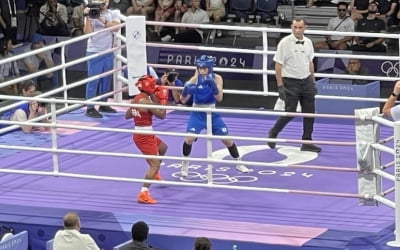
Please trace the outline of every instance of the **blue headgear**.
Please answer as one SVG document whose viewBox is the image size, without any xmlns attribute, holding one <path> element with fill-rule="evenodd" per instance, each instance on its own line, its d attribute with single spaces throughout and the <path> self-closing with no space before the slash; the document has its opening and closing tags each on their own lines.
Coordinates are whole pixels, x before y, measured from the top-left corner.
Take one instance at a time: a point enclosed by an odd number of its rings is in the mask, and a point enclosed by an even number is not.
<svg viewBox="0 0 400 250">
<path fill-rule="evenodd" d="M 205 67 L 208 68 L 208 74 L 214 73 L 213 72 L 214 61 L 213 58 L 205 55 L 201 55 L 196 61 L 196 66 L 197 68 L 201 67 Z"/>
</svg>

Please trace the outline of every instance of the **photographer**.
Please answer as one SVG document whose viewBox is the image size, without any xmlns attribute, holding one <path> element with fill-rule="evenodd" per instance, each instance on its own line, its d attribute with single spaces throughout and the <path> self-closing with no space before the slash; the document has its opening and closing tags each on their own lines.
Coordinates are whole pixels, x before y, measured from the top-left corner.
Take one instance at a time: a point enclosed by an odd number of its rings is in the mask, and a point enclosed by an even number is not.
<svg viewBox="0 0 400 250">
<path fill-rule="evenodd" d="M 36 101 L 29 101 L 11 109 L 4 112 L 0 115 L 0 120 L 7 120 L 21 122 L 27 121 L 34 118 L 41 116 L 47 113 L 46 107 L 45 103 L 39 103 Z M 21 129 L 24 133 L 28 133 L 32 132 L 32 130 L 36 129 L 43 130 L 47 130 L 49 127 L 34 127 L 30 125 L 21 125 Z M 36 91 L 29 96 L 33 97 L 42 94 L 38 91 Z M 40 121 L 48 123 L 49 121 L 48 119 L 44 119 Z M 0 125 L 3 127 L 5 125 Z"/>
<path fill-rule="evenodd" d="M 176 69 L 167 69 L 161 77 L 157 80 L 157 84 L 160 85 L 170 86 L 179 87 L 183 87 L 184 83 L 179 79 L 178 80 L 179 73 L 174 70 Z M 172 89 L 169 93 L 168 101 L 177 104 L 181 104 L 180 99 L 181 90 L 177 89 Z M 190 100 L 188 105 L 191 105 L 192 101 Z"/>
<path fill-rule="evenodd" d="M 101 30 L 119 25 L 120 23 L 119 17 L 112 11 L 108 9 L 109 0 L 105 0 L 101 1 L 89 1 L 90 8 L 86 7 L 84 10 L 85 22 L 83 30 L 85 34 Z M 87 56 L 102 52 L 108 51 L 112 48 L 113 40 L 113 31 L 105 31 L 107 32 L 102 32 L 90 37 L 87 41 L 87 47 L 86 54 Z M 113 52 L 109 52 L 109 53 L 98 56 L 87 61 L 88 71 L 88 77 L 94 76 L 112 70 L 113 66 Z M 94 98 L 97 94 L 102 95 L 110 91 L 111 87 L 111 75 L 107 75 L 99 79 L 93 80 L 87 83 L 86 88 L 86 99 Z M 100 106 L 97 111 L 93 105 L 87 105 L 86 116 L 94 118 L 101 118 L 104 116 L 99 112 L 110 113 L 116 113 L 116 110 L 108 106 Z M 93 8 L 93 2 L 100 3 L 98 7 Z M 101 101 L 106 101 L 106 98 Z"/>
<path fill-rule="evenodd" d="M 47 3 L 40 7 L 39 24 L 39 31 L 42 35 L 59 36 L 69 36 L 70 32 L 67 24 L 68 22 L 68 12 L 66 6 L 57 2 L 57 0 L 47 0 Z"/>
</svg>

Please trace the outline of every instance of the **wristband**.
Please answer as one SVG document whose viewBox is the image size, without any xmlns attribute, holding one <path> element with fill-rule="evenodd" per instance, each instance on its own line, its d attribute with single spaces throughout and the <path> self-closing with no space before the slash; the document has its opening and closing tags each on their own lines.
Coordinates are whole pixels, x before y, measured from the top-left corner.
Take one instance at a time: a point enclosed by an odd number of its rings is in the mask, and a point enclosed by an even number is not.
<svg viewBox="0 0 400 250">
<path fill-rule="evenodd" d="M 393 92 L 390 94 L 394 97 L 398 97 L 400 95 Z"/>
</svg>

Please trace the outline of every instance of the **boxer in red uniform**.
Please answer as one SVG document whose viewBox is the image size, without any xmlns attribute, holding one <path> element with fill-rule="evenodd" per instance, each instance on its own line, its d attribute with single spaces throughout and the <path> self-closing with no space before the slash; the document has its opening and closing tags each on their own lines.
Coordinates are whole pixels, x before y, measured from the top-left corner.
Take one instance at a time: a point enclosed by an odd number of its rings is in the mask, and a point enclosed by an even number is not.
<svg viewBox="0 0 400 250">
<path fill-rule="evenodd" d="M 133 98 L 131 102 L 133 104 L 156 104 L 167 105 L 169 90 L 162 86 L 156 86 L 156 79 L 148 75 L 145 75 L 139 79 L 135 85 L 141 92 Z M 166 116 L 166 109 L 150 108 L 152 109 L 144 108 L 135 108 L 131 107 L 126 111 L 125 118 L 128 119 L 132 118 L 135 126 L 135 130 L 152 131 L 152 119 L 153 115 L 160 119 L 164 119 Z M 133 133 L 133 140 L 140 151 L 145 155 L 165 155 L 168 146 L 156 136 L 151 134 L 145 134 Z M 159 172 L 161 161 L 160 159 L 147 158 L 146 160 L 149 165 L 149 168 L 146 173 L 144 179 L 153 180 L 161 180 Z M 153 204 L 158 203 L 150 195 L 149 188 L 151 184 L 149 183 L 144 183 L 137 198 L 138 203 Z"/>
</svg>

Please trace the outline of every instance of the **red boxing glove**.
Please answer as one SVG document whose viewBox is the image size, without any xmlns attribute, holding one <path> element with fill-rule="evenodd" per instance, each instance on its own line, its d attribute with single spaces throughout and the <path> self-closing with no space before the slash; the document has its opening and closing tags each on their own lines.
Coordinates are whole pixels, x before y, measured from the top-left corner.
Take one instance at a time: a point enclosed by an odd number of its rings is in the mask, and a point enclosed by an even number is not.
<svg viewBox="0 0 400 250">
<path fill-rule="evenodd" d="M 168 102 L 169 90 L 163 86 L 157 86 L 155 90 L 154 95 L 158 99 L 160 104 L 162 105 L 166 105 Z"/>
</svg>

